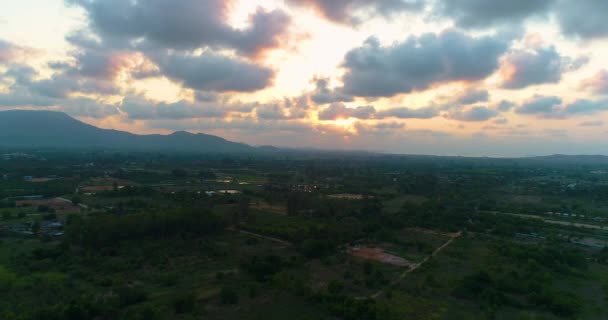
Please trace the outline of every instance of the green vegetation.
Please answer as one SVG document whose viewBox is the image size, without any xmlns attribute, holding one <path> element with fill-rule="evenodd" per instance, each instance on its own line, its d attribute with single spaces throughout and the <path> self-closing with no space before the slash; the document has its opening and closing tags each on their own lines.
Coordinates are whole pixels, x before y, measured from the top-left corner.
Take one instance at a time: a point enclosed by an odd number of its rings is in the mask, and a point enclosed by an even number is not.
<svg viewBox="0 0 608 320">
<path fill-rule="evenodd" d="M 608 317 L 608 229 L 604 229 L 608 202 L 608 177 L 605 164 L 563 165 L 553 162 L 488 159 L 362 156 L 358 155 L 312 157 L 303 153 L 260 157 L 216 155 L 207 156 L 124 153 L 70 153 L 37 152 L 23 160 L 1 160 L 0 205 L 0 319 L 422 319 L 604 319 Z M 33 182 L 24 176 L 39 178 Z"/>
</svg>

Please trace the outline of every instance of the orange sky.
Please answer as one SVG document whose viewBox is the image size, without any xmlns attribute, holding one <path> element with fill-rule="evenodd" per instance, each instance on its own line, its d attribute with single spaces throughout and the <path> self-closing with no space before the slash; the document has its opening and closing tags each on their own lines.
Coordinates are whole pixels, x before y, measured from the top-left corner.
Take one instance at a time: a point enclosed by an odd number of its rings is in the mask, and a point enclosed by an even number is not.
<svg viewBox="0 0 608 320">
<path fill-rule="evenodd" d="M 482 0 L 397 0 L 393 2 L 346 0 L 341 4 L 327 0 L 191 1 L 147 0 L 135 5 L 116 0 L 26 0 L 3 5 L 0 17 L 0 109 L 34 108 L 64 111 L 94 125 L 140 133 L 181 131 L 205 132 L 253 144 L 369 150 L 391 152 L 504 156 L 555 153 L 608 153 L 608 145 L 603 138 L 608 131 L 608 68 L 604 58 L 608 56 L 608 30 L 599 22 L 606 2 L 591 0 L 573 9 L 566 0 L 513 1 L 502 8 L 485 7 Z"/>
</svg>

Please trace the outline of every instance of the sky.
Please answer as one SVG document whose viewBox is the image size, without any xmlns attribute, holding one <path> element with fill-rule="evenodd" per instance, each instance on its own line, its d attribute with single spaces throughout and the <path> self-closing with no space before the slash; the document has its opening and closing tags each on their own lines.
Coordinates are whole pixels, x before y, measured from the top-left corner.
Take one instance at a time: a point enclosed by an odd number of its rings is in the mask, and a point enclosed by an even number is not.
<svg viewBox="0 0 608 320">
<path fill-rule="evenodd" d="M 555 154 L 608 154 L 608 47 L 607 0 L 522 0 L 500 1 L 476 0 L 53 0 L 5 0 L 0 11 L 0 110 L 19 109 L 58 110 L 96 126 L 143 134 L 185 131 L 206 133 L 249 144 L 397 153 L 476 156 L 521 156 Z"/>
</svg>

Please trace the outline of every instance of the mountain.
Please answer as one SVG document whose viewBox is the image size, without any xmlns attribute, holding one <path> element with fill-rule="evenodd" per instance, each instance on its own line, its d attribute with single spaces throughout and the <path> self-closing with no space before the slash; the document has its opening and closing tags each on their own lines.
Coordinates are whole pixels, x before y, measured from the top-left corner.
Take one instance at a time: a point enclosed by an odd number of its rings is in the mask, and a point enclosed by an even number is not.
<svg viewBox="0 0 608 320">
<path fill-rule="evenodd" d="M 139 151 L 174 151 L 212 153 L 230 153 L 255 151 L 256 148 L 240 143 L 232 142 L 216 136 L 204 134 L 195 134 L 181 131 L 166 135 L 153 134 L 149 135 L 140 135 L 114 130 L 102 129 L 79 121 L 62 112 L 46 111 L 11 110 L 0 112 L 0 147 L 37 148 L 73 148 L 126 150 Z"/>
</svg>

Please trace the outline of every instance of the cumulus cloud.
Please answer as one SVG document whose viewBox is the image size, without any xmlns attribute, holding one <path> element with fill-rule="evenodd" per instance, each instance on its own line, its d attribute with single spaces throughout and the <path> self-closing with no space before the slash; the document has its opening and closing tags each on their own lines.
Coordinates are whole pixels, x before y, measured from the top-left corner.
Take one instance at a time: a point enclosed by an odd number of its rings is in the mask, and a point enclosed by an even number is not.
<svg viewBox="0 0 608 320">
<path fill-rule="evenodd" d="M 285 33 L 291 19 L 283 11 L 277 10 L 268 12 L 258 9 L 250 18 L 250 25 L 244 29 L 235 29 L 226 22 L 228 11 L 234 1 L 214 0 L 199 1 L 195 0 L 182 0 L 178 1 L 168 0 L 129 1 L 119 0 L 67 0 L 70 3 L 84 8 L 90 22 L 91 28 L 104 38 L 114 40 L 128 40 L 137 39 L 144 42 L 143 46 L 158 46 L 163 48 L 186 49 L 194 49 L 207 46 L 213 47 L 234 49 L 247 56 L 253 56 L 265 49 L 276 47 Z"/>
<path fill-rule="evenodd" d="M 561 56 L 553 46 L 546 48 L 539 48 L 535 50 L 517 50 L 512 52 L 507 56 L 501 69 L 501 73 L 504 79 L 503 87 L 509 89 L 519 89 L 534 85 L 550 83 L 558 83 L 561 79 L 564 72 L 572 71 L 579 68 L 587 62 L 587 57 L 582 57 L 575 59 Z"/>
<path fill-rule="evenodd" d="M 272 120 L 279 120 L 288 118 L 284 110 L 280 105 L 276 104 L 264 104 L 256 108 L 256 114 L 259 119 Z"/>
<path fill-rule="evenodd" d="M 541 15 L 547 13 L 554 0 L 520 0 L 498 1 L 476 0 L 439 0 L 435 7 L 435 14 L 442 17 L 448 17 L 454 20 L 457 25 L 468 28 L 483 28 L 502 25 L 512 25 L 515 23 L 520 23 L 527 18 L 534 15 Z"/>
<path fill-rule="evenodd" d="M 562 104 L 562 99 L 558 97 L 552 96 L 536 96 L 534 97 L 515 109 L 515 112 L 519 114 L 546 114 L 554 112 L 558 106 Z"/>
<path fill-rule="evenodd" d="M 15 47 L 12 43 L 0 39 L 0 63 L 6 63 L 10 61 L 14 56 L 15 52 Z"/>
<path fill-rule="evenodd" d="M 488 101 L 490 96 L 488 91 L 484 89 L 469 88 L 459 94 L 454 101 L 456 103 L 462 105 L 467 105 L 476 103 L 480 102 L 484 102 Z"/>
<path fill-rule="evenodd" d="M 515 105 L 513 102 L 505 100 L 502 100 L 498 103 L 497 108 L 498 110 L 502 112 L 505 112 L 511 110 Z"/>
<path fill-rule="evenodd" d="M 567 35 L 583 39 L 594 39 L 603 38 L 608 36 L 608 29 L 606 26 L 606 12 L 608 12 L 608 1 L 602 0 L 588 0 L 582 1 L 560 0 L 555 10 L 558 22 L 563 33 Z"/>
<path fill-rule="evenodd" d="M 608 111 L 608 100 L 599 100 L 579 99 L 569 103 L 564 103 L 561 98 L 553 96 L 536 96 L 530 99 L 519 107 L 515 109 L 515 112 L 519 114 L 533 114 L 547 118 L 566 118 L 574 116 L 588 115 Z"/>
<path fill-rule="evenodd" d="M 598 71 L 595 75 L 590 78 L 584 80 L 581 84 L 582 88 L 591 90 L 593 93 L 600 94 L 608 94 L 608 70 L 604 69 Z"/>
<path fill-rule="evenodd" d="M 403 93 L 426 89 L 435 84 L 456 81 L 475 81 L 483 79 L 491 74 L 497 69 L 499 57 L 505 52 L 509 43 L 503 39 L 490 36 L 474 37 L 455 30 L 448 30 L 439 34 L 427 33 L 417 37 L 412 36 L 403 42 L 386 47 L 381 46 L 376 38 L 369 38 L 362 47 L 354 49 L 347 53 L 343 66 L 346 72 L 343 78 L 344 91 L 347 95 L 370 97 L 388 97 Z"/>
<path fill-rule="evenodd" d="M 489 108 L 485 106 L 475 106 L 473 107 L 462 110 L 457 111 L 450 113 L 449 118 L 457 120 L 470 122 L 485 121 L 495 117 L 500 113 L 495 110 Z"/>
<path fill-rule="evenodd" d="M 427 107 L 415 109 L 404 107 L 397 107 L 384 110 L 377 113 L 377 118 L 388 118 L 411 119 L 428 119 L 433 118 L 439 116 L 439 109 L 432 107 Z"/>
<path fill-rule="evenodd" d="M 315 84 L 315 90 L 310 94 L 312 101 L 316 104 L 320 105 L 332 103 L 337 102 L 349 102 L 353 101 L 353 97 L 349 95 L 344 94 L 340 92 L 340 89 L 334 90 L 329 89 L 328 85 L 329 80 L 324 78 L 319 78 L 314 80 Z"/>
<path fill-rule="evenodd" d="M 274 73 L 271 69 L 264 67 L 242 60 L 221 55 L 206 51 L 199 56 L 182 54 L 175 54 L 157 55 L 153 59 L 158 65 L 162 73 L 171 79 L 189 88 L 199 90 L 224 92 L 228 91 L 249 92 L 256 91 L 264 88 L 271 83 Z"/>
<path fill-rule="evenodd" d="M 412 11 L 418 11 L 423 9 L 425 4 L 425 0 L 338 0 L 287 0 L 288 4 L 299 6 L 312 8 L 325 18 L 334 22 L 346 24 L 358 24 L 362 20 L 357 16 L 357 12 L 361 10 L 371 11 L 371 15 L 378 14 L 389 16 L 395 12 Z"/>
<path fill-rule="evenodd" d="M 209 118 L 224 117 L 227 111 L 222 108 L 212 105 L 201 104 L 193 103 L 183 100 L 174 103 L 156 102 L 150 101 L 144 98 L 135 96 L 127 96 L 122 102 L 120 107 L 121 111 L 127 114 L 130 119 L 179 119 L 202 118 Z"/>
<path fill-rule="evenodd" d="M 15 44 L 15 43 L 0 39 L 0 65 L 7 64 L 11 62 L 15 62 L 17 60 L 21 60 L 28 57 L 36 54 L 37 50 Z"/>
<path fill-rule="evenodd" d="M 12 78 L 14 82 L 10 90 L 19 95 L 24 96 L 23 92 L 27 92 L 27 94 L 37 95 L 50 98 L 67 98 L 73 93 L 96 94 L 114 94 L 118 92 L 116 87 L 110 81 L 82 78 L 62 73 L 58 73 L 48 78 L 38 80 L 34 79 L 38 74 L 36 70 L 28 66 L 13 64 L 2 76 L 5 78 Z"/>
<path fill-rule="evenodd" d="M 362 119 L 369 119 L 373 118 L 376 113 L 376 109 L 372 106 L 361 106 L 354 108 L 347 108 L 344 104 L 340 103 L 334 103 L 329 106 L 318 113 L 319 120 L 333 120 L 353 118 Z"/>
<path fill-rule="evenodd" d="M 566 114 L 592 114 L 600 112 L 607 111 L 608 109 L 608 100 L 599 100 L 597 101 L 585 99 L 580 99 L 570 104 L 566 105 L 563 111 Z"/>
</svg>

